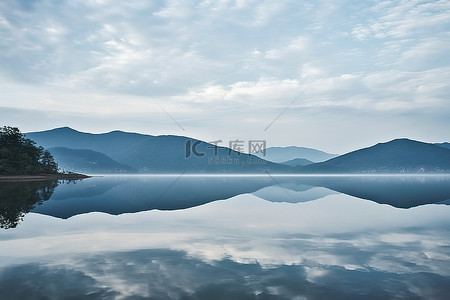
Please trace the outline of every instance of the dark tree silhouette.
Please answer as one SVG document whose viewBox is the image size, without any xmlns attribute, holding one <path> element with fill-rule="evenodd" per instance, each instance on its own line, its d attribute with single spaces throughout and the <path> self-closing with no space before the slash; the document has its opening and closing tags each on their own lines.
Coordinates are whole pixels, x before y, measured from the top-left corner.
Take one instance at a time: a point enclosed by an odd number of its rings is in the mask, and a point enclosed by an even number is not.
<svg viewBox="0 0 450 300">
<path fill-rule="evenodd" d="M 49 152 L 40 146 L 36 146 L 35 142 L 25 137 L 18 128 L 14 127 L 5 126 L 0 129 L 0 175 L 20 175 L 43 174 L 54 174 L 58 173 L 58 166 Z"/>
<path fill-rule="evenodd" d="M 49 181 L 23 182 L 0 182 L 0 228 L 8 229 L 11 228 L 15 228 L 27 213 L 35 207 L 50 198 L 54 190 L 58 185 L 58 180 L 51 180 Z"/>
</svg>

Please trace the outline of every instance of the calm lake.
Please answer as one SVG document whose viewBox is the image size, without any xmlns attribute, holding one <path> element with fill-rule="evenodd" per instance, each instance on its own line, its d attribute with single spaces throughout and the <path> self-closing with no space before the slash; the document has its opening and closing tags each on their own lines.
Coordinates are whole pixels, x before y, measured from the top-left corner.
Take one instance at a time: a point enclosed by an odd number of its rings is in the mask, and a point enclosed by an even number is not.
<svg viewBox="0 0 450 300">
<path fill-rule="evenodd" d="M 0 182 L 0 299 L 320 299 L 448 299 L 450 292 L 450 176 L 278 176 L 267 174 L 259 176 L 195 176 L 183 174 L 168 176 L 101 176 L 74 182 Z"/>
</svg>

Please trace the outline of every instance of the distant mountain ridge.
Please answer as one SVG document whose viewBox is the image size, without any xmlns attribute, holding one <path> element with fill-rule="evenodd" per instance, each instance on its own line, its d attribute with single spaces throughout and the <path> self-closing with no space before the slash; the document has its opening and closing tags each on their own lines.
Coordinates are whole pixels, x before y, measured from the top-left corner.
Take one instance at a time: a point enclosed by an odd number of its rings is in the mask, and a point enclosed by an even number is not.
<svg viewBox="0 0 450 300">
<path fill-rule="evenodd" d="M 301 158 L 297 158 L 283 162 L 281 162 L 281 164 L 294 167 L 310 165 L 311 164 L 313 164 L 313 162 L 307 159 Z"/>
<path fill-rule="evenodd" d="M 306 159 L 310 161 L 315 163 L 325 161 L 335 157 L 339 155 L 327 153 L 322 151 L 310 148 L 293 146 L 289 146 L 287 147 L 270 147 L 266 149 L 266 155 L 260 154 L 256 154 L 257 156 L 265 159 L 269 161 L 277 163 L 281 163 L 289 161 L 298 158 Z"/>
<path fill-rule="evenodd" d="M 450 149 L 450 143 L 446 142 L 442 143 L 435 143 L 435 145 L 449 149 Z"/>
<path fill-rule="evenodd" d="M 428 143 L 421 142 L 408 139 L 397 139 L 384 143 L 380 143 L 370 147 L 354 151 L 323 162 L 302 167 L 301 172 L 324 173 L 421 173 L 441 173 L 450 171 L 450 150 L 443 147 Z"/>
</svg>

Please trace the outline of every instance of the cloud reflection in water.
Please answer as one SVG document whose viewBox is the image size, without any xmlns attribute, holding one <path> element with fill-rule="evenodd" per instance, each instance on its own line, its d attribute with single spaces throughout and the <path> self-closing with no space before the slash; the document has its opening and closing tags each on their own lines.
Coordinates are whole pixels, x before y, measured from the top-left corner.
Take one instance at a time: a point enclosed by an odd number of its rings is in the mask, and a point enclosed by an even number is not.
<svg viewBox="0 0 450 300">
<path fill-rule="evenodd" d="M 243 194 L 224 201 L 217 201 L 199 207 L 175 211 L 151 211 L 115 216 L 99 213 L 90 213 L 63 220 L 36 214 L 27 215 L 24 223 L 13 231 L 2 232 L 0 243 L 1 268 L 0 289 L 12 298 L 32 294 L 47 293 L 56 276 L 61 282 L 57 291 L 74 295 L 91 295 L 93 299 L 112 298 L 123 299 L 140 297 L 178 299 L 219 299 L 219 294 L 225 299 L 292 299 L 303 296 L 308 299 L 399 298 L 411 299 L 419 297 L 439 299 L 450 292 L 450 207 L 445 205 L 426 205 L 406 210 L 359 199 L 341 194 L 335 194 L 313 201 L 301 203 L 276 203 L 265 201 L 253 195 Z M 66 289 L 70 281 L 71 289 Z"/>
</svg>

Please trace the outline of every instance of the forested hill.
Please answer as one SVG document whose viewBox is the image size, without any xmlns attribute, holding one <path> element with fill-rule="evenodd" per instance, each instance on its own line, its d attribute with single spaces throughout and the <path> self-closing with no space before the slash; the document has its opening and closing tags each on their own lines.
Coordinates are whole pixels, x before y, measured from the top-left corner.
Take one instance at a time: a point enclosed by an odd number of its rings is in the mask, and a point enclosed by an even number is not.
<svg viewBox="0 0 450 300">
<path fill-rule="evenodd" d="M 21 133 L 19 129 L 14 127 L 5 126 L 0 129 L 0 175 L 26 175 L 49 174 L 58 174 L 58 166 L 50 152 L 39 146 L 36 146 L 35 142 L 27 138 Z"/>
</svg>

